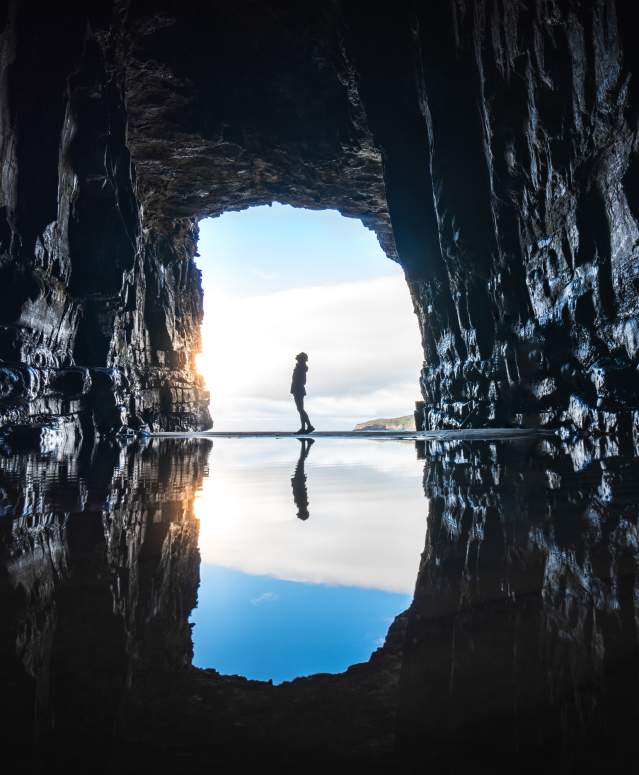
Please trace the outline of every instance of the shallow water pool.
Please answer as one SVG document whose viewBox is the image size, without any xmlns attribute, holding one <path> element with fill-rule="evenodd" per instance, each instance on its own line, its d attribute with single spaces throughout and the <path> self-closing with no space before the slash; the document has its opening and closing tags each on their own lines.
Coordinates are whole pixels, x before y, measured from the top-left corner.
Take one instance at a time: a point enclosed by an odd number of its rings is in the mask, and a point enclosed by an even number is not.
<svg viewBox="0 0 639 775">
<path fill-rule="evenodd" d="M 195 513 L 199 519 L 200 579 L 197 607 L 192 614 L 195 665 L 262 680 L 282 681 L 319 672 L 341 672 L 353 663 L 364 661 L 382 644 L 391 621 L 410 604 L 425 536 L 427 507 L 423 492 L 423 463 L 417 460 L 414 442 L 337 439 L 322 439 L 312 443 L 288 439 L 216 439 L 209 460 L 209 474 L 195 500 Z"/>
</svg>

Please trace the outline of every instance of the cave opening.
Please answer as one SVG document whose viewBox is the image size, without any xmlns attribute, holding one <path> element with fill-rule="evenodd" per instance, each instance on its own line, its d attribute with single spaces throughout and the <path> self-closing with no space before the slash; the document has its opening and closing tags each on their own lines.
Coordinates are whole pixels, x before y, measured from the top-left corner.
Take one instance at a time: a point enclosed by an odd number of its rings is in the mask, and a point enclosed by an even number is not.
<svg viewBox="0 0 639 775">
<path fill-rule="evenodd" d="M 317 443 L 293 439 L 219 439 L 210 454 L 208 476 L 196 500 L 200 557 L 198 603 L 192 613 L 194 666 L 276 683 L 315 673 L 338 673 L 366 659 L 385 641 L 390 623 L 410 605 L 425 528 L 421 465 L 411 443 L 323 438 Z M 412 422 L 422 356 L 419 331 L 403 269 L 381 249 L 375 233 L 333 209 L 314 210 L 273 203 L 200 220 L 197 263 L 202 275 L 204 314 L 198 367 L 211 392 L 211 412 L 217 431 L 273 431 L 297 428 L 297 415 L 289 391 L 295 354 L 302 350 L 309 354 L 306 407 L 317 430 L 353 430 L 358 423 L 379 419 Z M 402 507 L 395 520 L 387 520 L 389 492 Z"/>
<path fill-rule="evenodd" d="M 202 349 L 196 361 L 211 393 L 211 407 L 216 431 L 277 430 L 295 427 L 297 416 L 289 390 L 295 354 L 303 350 L 310 354 L 306 406 L 317 428 L 324 430 L 352 430 L 356 424 L 372 420 L 404 418 L 403 422 L 413 423 L 414 401 L 419 398 L 418 378 L 422 357 L 419 330 L 402 268 L 382 251 L 375 234 L 355 218 L 346 218 L 334 210 L 312 210 L 276 203 L 233 212 L 200 221 L 197 264 L 201 272 L 204 301 Z"/>
</svg>

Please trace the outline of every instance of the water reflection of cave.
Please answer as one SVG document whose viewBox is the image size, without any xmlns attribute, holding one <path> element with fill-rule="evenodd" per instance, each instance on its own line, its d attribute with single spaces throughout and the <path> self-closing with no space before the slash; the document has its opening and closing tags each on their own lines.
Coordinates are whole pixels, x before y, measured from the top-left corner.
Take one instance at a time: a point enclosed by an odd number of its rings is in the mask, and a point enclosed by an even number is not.
<svg viewBox="0 0 639 775">
<path fill-rule="evenodd" d="M 197 587 L 197 524 L 193 516 L 193 496 L 207 465 L 209 442 L 154 442 L 145 446 L 105 443 L 90 456 L 18 454 L 0 458 L 0 475 L 5 501 L 0 537 L 4 575 L 0 585 L 5 621 L 1 636 L 3 697 L 11 711 L 3 727 L 3 755 L 27 766 L 34 754 L 70 772 L 97 760 L 96 771 L 132 772 L 184 761 L 195 767 L 210 761 L 303 765 L 312 750 L 319 767 L 335 761 L 387 767 L 414 761 L 461 772 L 470 759 L 489 772 L 525 753 L 531 771 L 542 766 L 560 746 L 567 771 L 590 771 L 592 763 L 609 770 L 637 755 L 633 726 L 638 704 L 637 571 L 636 513 L 638 470 L 633 450 L 585 442 L 567 449 L 557 439 L 517 443 L 427 443 L 425 484 L 430 506 L 428 532 L 413 604 L 392 626 L 385 647 L 368 662 L 337 676 L 319 676 L 279 687 L 190 668 L 190 634 L 187 622 Z"/>
</svg>

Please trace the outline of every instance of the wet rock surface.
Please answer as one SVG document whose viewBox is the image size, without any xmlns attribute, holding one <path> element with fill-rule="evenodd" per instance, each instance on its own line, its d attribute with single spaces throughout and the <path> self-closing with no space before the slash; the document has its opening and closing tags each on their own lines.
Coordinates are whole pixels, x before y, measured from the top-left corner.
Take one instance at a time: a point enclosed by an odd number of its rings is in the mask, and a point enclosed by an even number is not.
<svg viewBox="0 0 639 775">
<path fill-rule="evenodd" d="M 375 230 L 385 251 L 405 269 L 424 342 L 423 421 L 428 429 L 502 425 L 562 425 L 579 435 L 604 432 L 627 438 L 638 421 L 639 166 L 637 162 L 637 67 L 631 2 L 438 1 L 419 9 L 405 1 L 378 12 L 357 3 L 305 4 L 240 2 L 233 5 L 103 1 L 72 13 L 30 2 L 13 3 L 0 20 L 0 280 L 0 424 L 42 425 L 52 418 L 68 418 L 82 434 L 129 428 L 200 429 L 209 425 L 208 397 L 194 369 L 202 310 L 200 279 L 195 263 L 198 219 L 273 201 L 314 208 L 335 208 Z"/>
<path fill-rule="evenodd" d="M 569 772 L 634 771 L 639 757 L 634 730 L 638 698 L 637 537 L 637 450 L 605 439 L 568 445 L 554 438 L 495 442 L 428 442 L 417 447 L 423 459 L 428 527 L 413 603 L 392 625 L 384 644 L 368 661 L 337 675 L 315 675 L 277 686 L 193 668 L 189 615 L 196 602 L 199 579 L 198 524 L 192 506 L 205 474 L 215 475 L 215 453 L 209 440 L 114 441 L 0 455 L 0 595 L 3 605 L 0 678 L 7 715 L 1 731 L 3 758 L 15 771 L 116 772 L 164 771 L 219 766 L 245 771 L 273 765 L 283 770 L 449 772 Z"/>
<path fill-rule="evenodd" d="M 193 366 L 199 345 L 202 299 L 199 273 L 193 261 L 197 232 L 195 224 L 172 225 L 168 234 L 153 235 L 145 222 L 127 142 L 124 73 L 117 61 L 113 27 L 118 10 L 107 3 L 95 3 L 89 11 L 59 15 L 41 4 L 13 3 L 1 20 L 2 71 L 0 92 L 2 176 L 0 182 L 0 270 L 2 301 L 0 323 L 0 426 L 54 426 L 61 420 L 83 436 L 119 431 L 122 427 L 179 430 L 203 428 L 210 424 L 207 393 Z"/>
</svg>

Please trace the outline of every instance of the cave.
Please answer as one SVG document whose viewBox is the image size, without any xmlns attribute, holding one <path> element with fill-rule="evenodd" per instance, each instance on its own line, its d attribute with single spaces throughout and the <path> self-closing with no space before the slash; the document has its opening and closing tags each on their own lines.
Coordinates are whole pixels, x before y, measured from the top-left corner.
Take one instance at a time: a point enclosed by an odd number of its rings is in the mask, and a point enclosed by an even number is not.
<svg viewBox="0 0 639 775">
<path fill-rule="evenodd" d="M 288 4 L 243 2 L 231 10 L 217 4 L 184 8 L 173 2 L 96 3 L 89 9 L 64 12 L 26 2 L 10 4 L 3 17 L 1 262 L 3 282 L 1 423 L 5 426 L 56 427 L 86 435 L 131 430 L 199 430 L 211 425 L 207 396 L 194 368 L 203 298 L 194 261 L 200 218 L 276 201 L 306 208 L 333 208 L 373 229 L 385 253 L 403 266 L 420 326 L 424 352 L 420 425 L 427 430 L 499 426 L 531 426 L 630 433 L 636 418 L 637 326 L 637 222 L 634 216 L 636 93 L 632 47 L 623 46 L 631 9 L 603 0 L 594 4 L 438 2 L 420 10 L 402 2 L 389 14 L 347 2 L 293 9 Z"/>
<path fill-rule="evenodd" d="M 639 645 L 639 479 L 639 69 L 633 4 L 619 0 L 399 0 L 389 8 L 348 0 L 327 3 L 239 0 L 235 4 L 136 0 L 99 0 L 76 7 L 30 0 L 11 0 L 0 12 L 0 592 L 7 623 L 0 634 L 0 675 L 9 714 L 0 738 L 17 771 L 117 772 L 268 769 L 317 772 L 630 772 L 639 760 L 636 734 Z M 422 468 L 425 536 L 412 602 L 390 625 L 384 642 L 368 659 L 334 675 L 315 674 L 279 685 L 194 667 L 190 614 L 197 602 L 201 559 L 193 500 L 205 477 L 216 475 L 210 428 L 216 412 L 197 367 L 204 299 L 197 259 L 201 220 L 271 203 L 337 212 L 361 221 L 404 272 L 424 349 L 414 431 L 399 440 Z M 308 525 L 306 478 L 300 463 L 282 485 Z"/>
</svg>

